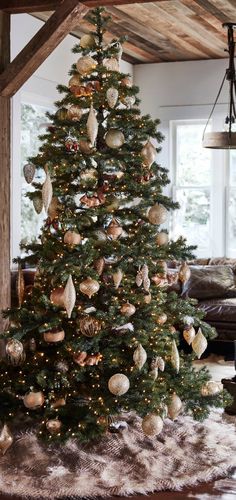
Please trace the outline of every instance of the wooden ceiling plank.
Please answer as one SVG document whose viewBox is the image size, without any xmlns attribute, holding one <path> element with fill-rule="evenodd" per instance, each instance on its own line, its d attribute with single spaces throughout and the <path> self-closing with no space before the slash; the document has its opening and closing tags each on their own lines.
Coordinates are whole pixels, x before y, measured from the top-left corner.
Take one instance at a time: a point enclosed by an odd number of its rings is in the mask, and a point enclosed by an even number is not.
<svg viewBox="0 0 236 500">
<path fill-rule="evenodd" d="M 79 0 L 66 0 L 66 2 L 62 3 L 48 20 L 30 41 L 7 67 L 0 76 L 0 95 L 7 96 L 13 96 L 42 63 L 78 22 L 80 18 L 84 16 L 89 8 L 77 2 Z"/>
<path fill-rule="evenodd" d="M 207 12 L 211 14 L 222 23 L 227 22 L 231 21 L 230 20 L 229 16 L 226 15 L 211 2 L 213 1 L 205 0 L 194 0 L 195 2 L 195 3 L 204 8 Z"/>
<path fill-rule="evenodd" d="M 0 9 L 12 14 L 25 13 L 29 13 L 40 10 L 45 11 L 54 11 L 60 4 L 64 0 L 0 0 Z"/>
<path fill-rule="evenodd" d="M 194 18 L 197 23 L 199 19 L 202 25 L 203 24 L 206 29 L 213 27 L 215 31 L 216 35 L 221 41 L 225 42 L 225 34 L 223 29 L 222 28 L 222 22 L 216 17 L 209 12 L 206 7 L 204 8 L 195 0 L 181 0 L 182 4 L 189 8 L 189 15 Z"/>
</svg>

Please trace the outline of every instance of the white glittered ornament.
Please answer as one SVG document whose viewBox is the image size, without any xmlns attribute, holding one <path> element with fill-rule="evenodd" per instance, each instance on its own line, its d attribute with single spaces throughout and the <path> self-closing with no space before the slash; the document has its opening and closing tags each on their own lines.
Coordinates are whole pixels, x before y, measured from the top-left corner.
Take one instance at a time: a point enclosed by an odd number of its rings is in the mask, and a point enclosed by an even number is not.
<svg viewBox="0 0 236 500">
<path fill-rule="evenodd" d="M 67 281 L 65 288 L 63 297 L 64 303 L 65 308 L 68 316 L 68 318 L 70 318 L 76 301 L 76 293 L 72 278 L 72 276 L 70 275 Z"/>
<path fill-rule="evenodd" d="M 201 395 L 204 396 L 208 396 L 215 395 L 222 391 L 223 389 L 223 385 L 221 382 L 217 382 L 212 380 L 210 380 L 203 385 L 201 389 Z"/>
<path fill-rule="evenodd" d="M 42 187 L 42 199 L 45 210 L 47 213 L 50 204 L 52 200 L 53 191 L 52 186 L 51 178 L 49 172 L 48 174 L 47 172 L 45 181 Z"/>
<path fill-rule="evenodd" d="M 178 349 L 176 345 L 176 344 L 175 340 L 172 341 L 171 358 L 171 362 L 173 367 L 175 368 L 177 373 L 179 372 L 180 362 L 179 354 Z"/>
<path fill-rule="evenodd" d="M 92 103 L 91 105 L 86 126 L 87 128 L 87 133 L 90 140 L 92 146 L 94 146 L 97 137 L 98 129 L 98 124 L 95 111 L 94 110 Z"/>
<path fill-rule="evenodd" d="M 117 89 L 113 87 L 112 87 L 108 89 L 106 93 L 106 96 L 109 107 L 112 109 L 114 108 L 117 102 L 119 94 Z"/>
<path fill-rule="evenodd" d="M 113 394 L 117 396 L 120 396 L 124 394 L 129 390 L 130 384 L 128 377 L 126 375 L 118 373 L 114 375 L 109 379 L 108 384 L 109 391 Z"/>
<path fill-rule="evenodd" d="M 143 418 L 142 423 L 142 429 L 145 435 L 152 437 L 156 436 L 161 433 L 161 432 L 163 428 L 163 421 L 160 416 L 153 414 L 148 414 Z"/>
<path fill-rule="evenodd" d="M 157 203 L 151 207 L 148 211 L 148 212 L 147 216 L 150 223 L 155 225 L 159 225 L 167 221 L 168 212 L 166 208 L 162 205 Z"/>
<path fill-rule="evenodd" d="M 201 328 L 199 328 L 197 333 L 195 337 L 192 342 L 192 348 L 193 350 L 196 354 L 198 358 L 199 359 L 206 349 L 208 344 L 207 341 L 207 340 L 203 334 Z"/>
<path fill-rule="evenodd" d="M 145 363 L 147 359 L 147 354 L 145 350 L 140 343 L 137 348 L 135 350 L 133 355 L 133 359 L 136 367 L 140 370 L 141 370 Z"/>
</svg>

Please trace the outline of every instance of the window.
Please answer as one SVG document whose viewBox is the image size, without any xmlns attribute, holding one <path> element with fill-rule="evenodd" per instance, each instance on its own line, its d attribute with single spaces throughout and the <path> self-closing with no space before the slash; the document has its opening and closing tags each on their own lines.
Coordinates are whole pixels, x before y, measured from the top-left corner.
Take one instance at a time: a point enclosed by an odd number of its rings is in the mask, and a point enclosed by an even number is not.
<svg viewBox="0 0 236 500">
<path fill-rule="evenodd" d="M 197 252 L 199 256 L 207 256 L 211 255 L 211 240 L 210 236 L 212 223 L 211 210 L 212 182 L 212 155 L 211 150 L 204 149 L 201 145 L 203 130 L 205 125 L 205 121 L 198 120 L 194 121 L 178 121 L 172 122 L 172 158 L 174 169 L 174 174 L 173 191 L 174 199 L 179 202 L 180 208 L 173 213 L 172 226 L 172 237 L 175 239 L 181 235 L 186 237 L 188 245 L 198 245 Z"/>
<path fill-rule="evenodd" d="M 236 150 L 231 150 L 228 155 L 229 173 L 228 185 L 227 190 L 227 212 L 226 210 L 227 215 L 226 219 L 227 225 L 226 235 L 227 251 L 227 255 L 230 257 L 236 257 Z"/>
</svg>

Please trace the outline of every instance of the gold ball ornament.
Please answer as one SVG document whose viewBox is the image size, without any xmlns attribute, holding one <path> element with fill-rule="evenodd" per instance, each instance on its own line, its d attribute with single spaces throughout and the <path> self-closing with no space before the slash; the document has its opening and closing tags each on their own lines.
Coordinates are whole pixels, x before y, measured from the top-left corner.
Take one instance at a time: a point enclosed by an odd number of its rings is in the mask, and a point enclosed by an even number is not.
<svg viewBox="0 0 236 500">
<path fill-rule="evenodd" d="M 11 446 L 13 442 L 13 437 L 7 425 L 5 423 L 0 434 L 0 452 L 3 456 Z"/>
<path fill-rule="evenodd" d="M 111 393 L 117 396 L 120 396 L 124 394 L 129 390 L 130 384 L 128 377 L 126 375 L 119 373 L 117 373 L 110 378 L 108 382 L 108 388 Z"/>
<path fill-rule="evenodd" d="M 223 389 L 223 385 L 222 383 L 211 380 L 212 381 L 205 382 L 207 383 L 203 385 L 201 389 L 201 395 L 204 396 L 208 396 L 215 395 L 222 391 Z"/>
<path fill-rule="evenodd" d="M 33 410 L 43 406 L 45 400 L 44 395 L 41 391 L 37 392 L 35 392 L 31 391 L 24 396 L 23 401 L 25 407 Z"/>
<path fill-rule="evenodd" d="M 130 302 L 127 302 L 121 306 L 120 309 L 121 314 L 128 317 L 132 316 L 136 311 L 136 309 L 134 305 L 129 303 Z"/>
<path fill-rule="evenodd" d="M 169 241 L 168 234 L 164 232 L 161 232 L 157 234 L 156 239 L 156 244 L 159 246 L 163 246 L 168 244 L 168 239 Z"/>
<path fill-rule="evenodd" d="M 46 422 L 46 427 L 50 434 L 58 434 L 60 431 L 62 426 L 62 422 L 60 420 L 56 419 L 51 419 Z"/>
<path fill-rule="evenodd" d="M 77 74 L 78 75 L 73 75 L 70 79 L 68 83 L 68 86 L 69 88 L 79 86 L 81 85 L 81 79 L 79 75 Z"/>
<path fill-rule="evenodd" d="M 146 304 L 150 304 L 150 303 L 152 299 L 152 297 L 150 293 L 148 293 L 144 295 L 144 301 Z"/>
<path fill-rule="evenodd" d="M 79 121 L 81 118 L 83 114 L 83 110 L 77 105 L 72 105 L 67 111 L 67 119 L 70 120 L 75 121 Z"/>
<path fill-rule="evenodd" d="M 155 203 L 148 211 L 148 212 L 147 216 L 150 223 L 154 225 L 159 225 L 165 222 L 166 222 L 168 216 L 168 212 L 166 208 L 161 204 Z"/>
<path fill-rule="evenodd" d="M 95 47 L 96 46 L 96 42 L 95 38 L 92 34 L 88 33 L 90 34 L 85 34 L 81 37 L 80 42 L 80 47 L 85 48 L 86 48 L 90 49 Z"/>
<path fill-rule="evenodd" d="M 88 337 L 93 337 L 98 334 L 101 329 L 102 326 L 100 321 L 95 318 L 89 316 L 82 318 L 79 322 L 79 328 L 82 334 Z"/>
<path fill-rule="evenodd" d="M 6 346 L 6 353 L 8 360 L 11 364 L 16 366 L 22 364 L 25 360 L 25 356 L 23 344 L 18 340 L 13 338 L 8 340 Z"/>
<path fill-rule="evenodd" d="M 95 280 L 90 277 L 87 278 L 87 279 L 82 282 L 81 282 L 79 287 L 81 292 L 85 295 L 86 295 L 90 298 L 96 293 L 97 293 L 100 287 L 99 283 Z"/>
<path fill-rule="evenodd" d="M 173 421 L 178 416 L 182 408 L 182 402 L 179 397 L 176 393 L 174 393 L 171 398 L 170 403 L 168 407 L 168 415 Z"/>
<path fill-rule="evenodd" d="M 34 164 L 29 163 L 25 165 L 24 164 L 23 171 L 24 177 L 27 183 L 29 184 L 33 181 L 36 169 L 34 165 Z"/>
<path fill-rule="evenodd" d="M 93 72 L 96 68 L 97 66 L 97 62 L 92 57 L 88 56 L 83 56 L 85 57 L 81 57 L 77 62 L 76 66 L 79 73 L 84 76 L 88 75 Z"/>
<path fill-rule="evenodd" d="M 64 235 L 64 243 L 65 243 L 72 246 L 77 245 L 81 243 L 81 239 L 82 239 L 80 234 L 74 231 L 68 230 Z"/>
<path fill-rule="evenodd" d="M 112 57 L 113 58 L 108 58 L 104 59 L 103 64 L 103 65 L 107 70 L 112 71 L 119 71 L 119 63 L 116 58 Z"/>
<path fill-rule="evenodd" d="M 166 323 L 167 319 L 168 319 L 166 314 L 164 313 L 160 314 L 156 319 L 156 322 L 160 325 L 164 325 Z"/>
<path fill-rule="evenodd" d="M 62 287 L 58 287 L 54 289 L 53 289 L 50 295 L 50 301 L 55 305 L 60 307 L 64 307 L 64 288 Z"/>
<path fill-rule="evenodd" d="M 160 416 L 153 414 L 148 414 L 143 418 L 142 423 L 142 429 L 145 435 L 152 437 L 156 436 L 162 432 L 163 426 L 163 421 Z"/>
<path fill-rule="evenodd" d="M 124 134 L 119 129 L 111 128 L 105 135 L 105 139 L 106 145 L 112 149 L 117 149 L 121 147 L 124 144 L 125 140 Z"/>
<path fill-rule="evenodd" d="M 65 333 L 64 330 L 59 330 L 57 331 L 48 331 L 43 333 L 43 337 L 45 342 L 50 343 L 55 343 L 63 341 L 65 337 Z"/>
<path fill-rule="evenodd" d="M 58 215 L 58 209 L 60 206 L 59 201 L 57 197 L 52 197 L 52 199 L 49 206 L 48 211 L 48 216 L 52 219 L 56 218 Z"/>
<path fill-rule="evenodd" d="M 60 108 L 56 113 L 56 118 L 61 121 L 67 120 L 68 116 L 68 112 L 67 108 Z"/>
</svg>

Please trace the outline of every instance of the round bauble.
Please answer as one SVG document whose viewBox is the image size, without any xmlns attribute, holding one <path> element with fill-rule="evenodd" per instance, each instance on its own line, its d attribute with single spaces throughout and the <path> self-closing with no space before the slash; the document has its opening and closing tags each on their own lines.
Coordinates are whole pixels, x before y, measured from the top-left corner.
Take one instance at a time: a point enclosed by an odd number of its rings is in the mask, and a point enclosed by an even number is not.
<svg viewBox="0 0 236 500">
<path fill-rule="evenodd" d="M 81 282 L 79 287 L 81 292 L 85 295 L 86 295 L 90 298 L 96 293 L 97 293 L 100 287 L 99 283 L 95 280 L 94 280 L 90 277 L 87 278 L 87 279 L 82 282 Z"/>
<path fill-rule="evenodd" d="M 70 79 L 68 83 L 68 86 L 69 88 L 79 86 L 81 85 L 81 80 L 79 75 L 73 75 Z"/>
<path fill-rule="evenodd" d="M 211 380 L 212 381 L 205 382 L 207 383 L 203 385 L 201 389 L 201 395 L 204 396 L 208 396 L 215 395 L 222 391 L 223 389 L 223 385 L 222 383 Z"/>
<path fill-rule="evenodd" d="M 22 354 L 24 349 L 23 345 L 19 340 L 12 338 L 7 341 L 6 348 L 6 354 L 14 358 L 14 357 L 17 358 Z"/>
<path fill-rule="evenodd" d="M 65 337 L 65 333 L 64 330 L 59 330 L 57 331 L 48 331 L 43 333 L 43 337 L 45 342 L 50 343 L 55 343 L 63 341 Z"/>
<path fill-rule="evenodd" d="M 68 112 L 66 108 L 60 108 L 56 113 L 56 118 L 61 121 L 67 120 L 68 116 Z"/>
<path fill-rule="evenodd" d="M 164 313 L 160 314 L 156 319 L 156 322 L 160 325 L 162 325 L 166 323 L 167 319 L 167 315 Z"/>
<path fill-rule="evenodd" d="M 84 56 L 79 59 L 76 64 L 77 70 L 81 75 L 87 75 L 91 73 L 96 69 L 97 63 L 92 57 L 88 56 Z"/>
<path fill-rule="evenodd" d="M 162 246 L 168 244 L 168 234 L 164 232 L 161 232 L 157 234 L 156 239 L 156 243 L 158 246 Z"/>
<path fill-rule="evenodd" d="M 74 231 L 68 230 L 64 235 L 64 243 L 68 244 L 69 245 L 77 245 L 81 243 L 81 235 L 78 233 Z"/>
<path fill-rule="evenodd" d="M 144 301 L 146 304 L 150 304 L 150 303 L 152 299 L 152 297 L 150 293 L 148 293 L 144 295 Z"/>
<path fill-rule="evenodd" d="M 133 87 L 132 86 L 132 81 L 130 77 L 128 76 L 127 76 L 121 80 L 121 85 L 125 86 L 129 88 Z"/>
<path fill-rule="evenodd" d="M 151 207 L 148 211 L 148 215 L 147 216 L 150 223 L 155 225 L 159 225 L 167 221 L 168 212 L 166 208 L 162 205 L 157 203 Z"/>
<path fill-rule="evenodd" d="M 117 396 L 120 396 L 124 394 L 129 390 L 130 384 L 128 377 L 126 375 L 118 373 L 114 375 L 109 379 L 108 384 L 109 391 L 113 394 Z"/>
<path fill-rule="evenodd" d="M 116 58 L 112 57 L 113 58 L 108 58 L 104 59 L 103 64 L 103 65 L 107 70 L 112 71 L 119 71 L 119 64 Z"/>
<path fill-rule="evenodd" d="M 107 146 L 113 149 L 115 149 L 119 148 L 124 144 L 125 140 L 124 134 L 118 129 L 113 128 L 109 130 L 108 130 L 106 134 L 105 135 L 105 141 Z"/>
<path fill-rule="evenodd" d="M 98 173 L 96 169 L 94 168 L 90 168 L 80 172 L 80 180 L 83 182 L 87 183 L 92 181 L 96 181 L 98 177 Z"/>
<path fill-rule="evenodd" d="M 148 414 L 143 418 L 142 423 L 142 429 L 145 435 L 152 437 L 156 436 L 162 432 L 163 426 L 163 421 L 160 416 L 153 414 Z"/>
<path fill-rule="evenodd" d="M 60 420 L 56 419 L 51 419 L 46 422 L 46 427 L 50 434 L 58 434 L 60 431 L 62 426 L 62 422 Z"/>
<path fill-rule="evenodd" d="M 62 360 L 55 362 L 55 368 L 58 372 L 63 373 L 63 374 L 68 372 L 69 368 L 69 366 L 67 362 L 68 361 Z"/>
<path fill-rule="evenodd" d="M 26 181 L 26 182 L 30 184 L 33 181 L 36 169 L 34 164 L 30 163 L 27 163 L 29 164 L 24 165 L 23 170 L 24 177 Z"/>
<path fill-rule="evenodd" d="M 23 402 L 26 408 L 33 409 L 33 410 L 43 406 L 45 400 L 43 392 L 39 391 L 40 392 L 33 392 L 33 391 L 26 394 L 23 399 Z"/>
<path fill-rule="evenodd" d="M 67 111 L 67 119 L 69 120 L 76 121 L 80 120 L 83 114 L 83 110 L 77 105 L 72 105 Z"/>
<path fill-rule="evenodd" d="M 82 334 L 88 337 L 92 337 L 96 335 L 101 329 L 101 322 L 95 318 L 89 316 L 82 318 L 79 322 L 79 327 Z"/>
<path fill-rule="evenodd" d="M 81 37 L 80 42 L 80 47 L 85 48 L 86 48 L 90 49 L 95 47 L 96 46 L 96 42 L 95 38 L 92 34 L 88 33 L 90 34 L 85 34 Z"/>
<path fill-rule="evenodd" d="M 54 289 L 53 289 L 50 295 L 50 301 L 55 305 L 60 307 L 64 307 L 64 288 L 62 287 L 58 287 Z"/>
<path fill-rule="evenodd" d="M 127 302 L 121 306 L 120 310 L 121 314 L 126 316 L 129 317 L 133 315 L 136 311 L 136 309 L 134 305 L 129 303 L 130 302 Z"/>
</svg>

